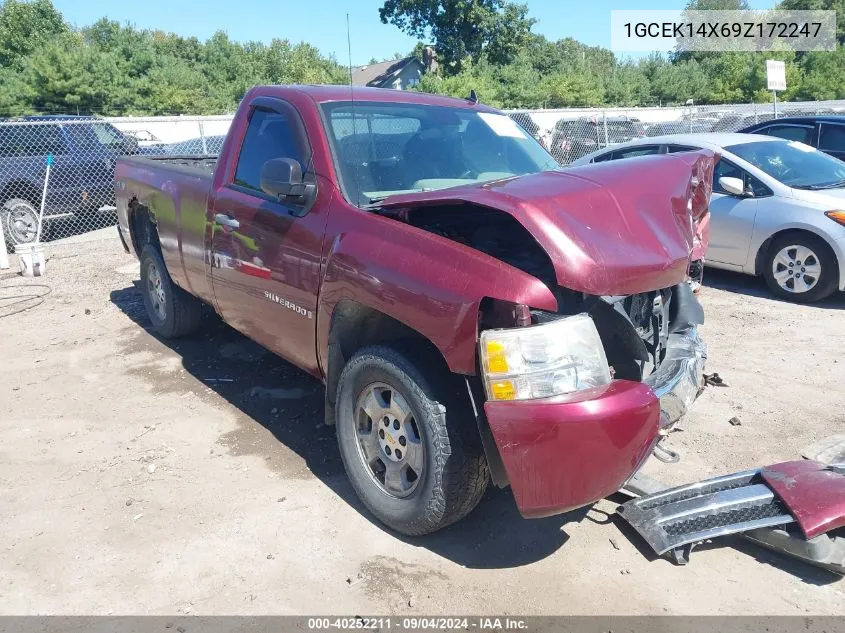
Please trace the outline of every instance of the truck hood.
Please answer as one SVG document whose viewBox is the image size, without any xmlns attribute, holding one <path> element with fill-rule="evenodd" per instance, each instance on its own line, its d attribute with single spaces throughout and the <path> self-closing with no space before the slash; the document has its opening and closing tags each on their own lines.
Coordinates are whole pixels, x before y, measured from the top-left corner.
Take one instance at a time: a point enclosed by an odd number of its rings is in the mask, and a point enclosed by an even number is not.
<svg viewBox="0 0 845 633">
<path fill-rule="evenodd" d="M 408 209 L 419 206 L 473 204 L 508 212 L 530 232 L 551 258 L 558 284 L 569 289 L 595 295 L 634 294 L 672 286 L 685 280 L 694 251 L 700 256 L 706 247 L 706 230 L 713 169 L 718 156 L 708 150 L 609 162 L 558 171 L 543 172 L 477 185 L 466 185 L 440 190 L 391 196 L 379 204 L 381 208 Z"/>
</svg>

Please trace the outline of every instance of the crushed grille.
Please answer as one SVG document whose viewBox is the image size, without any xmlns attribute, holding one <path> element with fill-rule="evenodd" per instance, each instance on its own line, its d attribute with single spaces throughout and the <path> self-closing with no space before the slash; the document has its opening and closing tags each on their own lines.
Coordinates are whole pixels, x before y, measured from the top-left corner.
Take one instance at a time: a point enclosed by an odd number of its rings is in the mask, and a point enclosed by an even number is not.
<svg viewBox="0 0 845 633">
<path fill-rule="evenodd" d="M 767 504 L 729 510 L 724 512 L 706 515 L 669 524 L 663 525 L 663 530 L 670 536 L 679 536 L 739 523 L 769 518 L 789 514 L 785 507 L 779 502 L 775 501 Z"/>
</svg>

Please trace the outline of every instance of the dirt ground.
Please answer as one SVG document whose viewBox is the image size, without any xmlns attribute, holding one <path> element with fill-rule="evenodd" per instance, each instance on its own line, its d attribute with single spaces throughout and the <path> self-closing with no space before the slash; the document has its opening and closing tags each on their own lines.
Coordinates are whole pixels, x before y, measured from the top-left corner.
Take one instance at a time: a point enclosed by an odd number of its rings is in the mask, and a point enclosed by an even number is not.
<svg viewBox="0 0 845 633">
<path fill-rule="evenodd" d="M 322 386 L 214 319 L 199 337 L 170 344 L 151 336 L 136 282 L 138 263 L 123 252 L 112 228 L 71 243 L 50 245 L 46 277 L 26 281 L 8 270 L 0 273 L 0 614 L 14 614 L 822 614 L 845 615 L 845 582 L 837 577 L 735 540 L 722 540 L 694 551 L 686 568 L 656 558 L 612 515 L 617 502 L 604 500 L 591 509 L 533 522 L 520 519 L 509 490 L 492 490 L 469 519 L 438 534 L 412 540 L 385 531 L 359 504 L 345 478 L 332 429 L 322 426 Z M 648 472 L 672 484 L 798 457 L 803 446 L 845 428 L 845 295 L 816 306 L 798 306 L 769 299 L 761 281 L 709 270 L 702 298 L 707 312 L 708 370 L 719 372 L 729 387 L 708 389 L 670 444 L 683 455 L 679 465 L 649 464 Z"/>
</svg>

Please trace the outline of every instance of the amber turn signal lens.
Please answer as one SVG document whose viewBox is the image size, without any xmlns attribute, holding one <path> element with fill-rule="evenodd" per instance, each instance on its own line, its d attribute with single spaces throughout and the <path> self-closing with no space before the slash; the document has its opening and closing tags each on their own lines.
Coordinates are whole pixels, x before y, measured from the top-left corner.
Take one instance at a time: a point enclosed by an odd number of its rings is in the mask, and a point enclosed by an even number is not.
<svg viewBox="0 0 845 633">
<path fill-rule="evenodd" d="M 490 387 L 492 397 L 496 400 L 513 400 L 516 396 L 516 391 L 512 382 L 508 380 L 503 381 L 493 382 Z"/>
<path fill-rule="evenodd" d="M 845 210 L 832 210 L 825 212 L 825 215 L 841 225 L 845 226 Z"/>
<path fill-rule="evenodd" d="M 488 341 L 486 346 L 487 366 L 488 373 L 499 374 L 507 373 L 509 369 L 506 356 L 506 352 L 504 344 L 498 341 Z"/>
</svg>

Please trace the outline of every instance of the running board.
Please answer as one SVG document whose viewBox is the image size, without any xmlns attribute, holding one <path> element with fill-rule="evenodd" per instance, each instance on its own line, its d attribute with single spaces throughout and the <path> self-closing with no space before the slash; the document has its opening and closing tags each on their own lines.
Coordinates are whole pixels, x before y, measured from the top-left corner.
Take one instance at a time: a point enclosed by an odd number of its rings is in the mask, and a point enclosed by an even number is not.
<svg viewBox="0 0 845 633">
<path fill-rule="evenodd" d="M 674 488 L 626 502 L 617 510 L 660 556 L 671 551 L 671 556 L 678 564 L 685 564 L 695 543 L 721 536 L 792 523 L 794 519 L 786 508 L 762 480 L 759 470 L 751 470 Z"/>
</svg>

